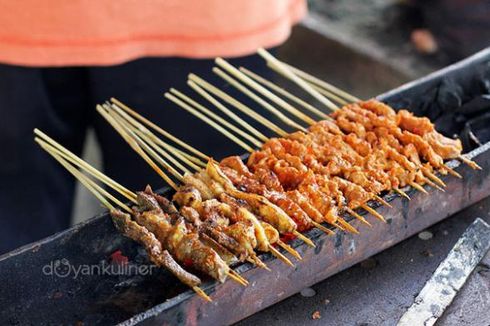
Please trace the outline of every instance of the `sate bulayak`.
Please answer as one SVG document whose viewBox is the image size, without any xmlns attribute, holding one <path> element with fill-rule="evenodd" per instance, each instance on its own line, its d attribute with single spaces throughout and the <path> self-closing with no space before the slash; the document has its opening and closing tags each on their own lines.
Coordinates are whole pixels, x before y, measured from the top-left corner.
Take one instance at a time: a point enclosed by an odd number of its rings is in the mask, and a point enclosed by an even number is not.
<svg viewBox="0 0 490 326">
<path fill-rule="evenodd" d="M 257 256 L 257 252 L 270 252 L 277 254 L 276 245 L 288 248 L 283 242 L 311 228 L 320 227 L 327 232 L 332 233 L 319 223 L 327 223 L 342 230 L 353 232 L 358 231 L 340 216 L 345 212 L 363 219 L 354 209 L 365 208 L 369 200 L 381 200 L 379 194 L 390 191 L 398 191 L 407 185 L 444 184 L 434 173 L 448 174 L 444 160 L 460 157 L 462 150 L 461 141 L 443 136 L 437 132 L 429 119 L 415 116 L 404 109 L 398 112 L 375 99 L 344 106 L 324 120 L 311 125 L 306 132 L 297 131 L 280 138 L 269 138 L 259 150 L 251 153 L 245 164 L 239 156 L 226 157 L 218 163 L 210 159 L 205 169 L 184 175 L 182 182 L 171 201 L 152 192 L 149 188 L 137 194 L 137 203 L 131 215 L 115 209 L 111 213 L 119 230 L 145 246 L 152 261 L 168 269 L 184 283 L 194 288 L 201 282 L 199 278 L 185 270 L 189 268 L 223 282 L 230 274 L 230 265 L 242 261 L 248 261 L 266 268 Z"/>
</svg>

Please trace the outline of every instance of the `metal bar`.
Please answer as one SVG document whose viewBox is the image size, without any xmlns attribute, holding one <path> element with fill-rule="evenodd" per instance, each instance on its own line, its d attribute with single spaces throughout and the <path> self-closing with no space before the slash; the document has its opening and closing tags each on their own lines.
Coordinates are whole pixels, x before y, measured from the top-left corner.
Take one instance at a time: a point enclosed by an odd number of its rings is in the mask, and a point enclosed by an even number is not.
<svg viewBox="0 0 490 326">
<path fill-rule="evenodd" d="M 455 296 L 465 283 L 471 273 L 489 249 L 490 247 L 490 226 L 478 217 L 467 229 L 450 252 L 446 258 L 438 267 L 432 276 L 422 289 L 412 305 L 405 313 L 398 322 L 398 326 L 406 326 L 419 325 L 430 326 L 435 324 L 437 320 L 451 303 Z"/>
</svg>

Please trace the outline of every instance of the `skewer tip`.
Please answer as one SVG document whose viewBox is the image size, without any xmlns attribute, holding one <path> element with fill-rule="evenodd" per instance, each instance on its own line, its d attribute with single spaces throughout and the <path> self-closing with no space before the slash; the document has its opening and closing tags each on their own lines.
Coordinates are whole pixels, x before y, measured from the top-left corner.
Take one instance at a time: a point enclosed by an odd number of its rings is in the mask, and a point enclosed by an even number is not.
<svg viewBox="0 0 490 326">
<path fill-rule="evenodd" d="M 292 232 L 296 237 L 300 239 L 304 242 L 309 246 L 313 248 L 317 247 L 316 246 L 311 239 L 308 238 L 296 230 Z"/>
</svg>

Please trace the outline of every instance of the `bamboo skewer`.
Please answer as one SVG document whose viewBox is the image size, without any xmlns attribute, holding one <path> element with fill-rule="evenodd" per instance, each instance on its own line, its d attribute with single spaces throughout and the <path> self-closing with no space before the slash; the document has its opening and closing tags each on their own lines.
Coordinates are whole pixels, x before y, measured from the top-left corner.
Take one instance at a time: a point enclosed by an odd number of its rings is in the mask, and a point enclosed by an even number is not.
<svg viewBox="0 0 490 326">
<path fill-rule="evenodd" d="M 305 128 L 286 116 L 276 108 L 244 86 L 220 69 L 215 67 L 212 71 L 230 84 L 234 87 L 239 90 L 253 100 L 270 112 L 286 124 L 295 129 L 298 129 L 303 131 L 307 130 Z"/>
<path fill-rule="evenodd" d="M 384 217 L 375 210 L 366 204 L 363 204 L 359 206 L 361 207 L 367 211 L 369 213 L 380 220 L 386 223 L 386 221 Z"/>
<path fill-rule="evenodd" d="M 212 302 L 212 300 L 200 287 L 196 286 L 195 286 L 191 289 L 193 289 L 195 293 L 199 295 L 200 297 L 209 302 Z"/>
<path fill-rule="evenodd" d="M 68 160 L 63 157 L 58 153 L 61 151 L 40 138 L 36 138 L 36 142 L 44 149 L 83 184 L 103 205 L 111 211 L 116 209 L 104 196 L 105 195 L 112 200 L 115 198 L 102 188 L 78 170 L 68 163 Z M 211 298 L 198 286 L 191 287 L 200 297 L 209 302 L 212 302 Z M 121 207 L 127 211 L 132 212 L 130 208 L 123 204 Z"/>
<path fill-rule="evenodd" d="M 221 117 L 199 103 L 195 101 L 186 95 L 175 89 L 171 88 L 170 91 L 172 94 L 196 108 L 200 111 L 205 114 L 209 117 L 220 123 L 236 133 L 246 139 L 250 142 L 255 146 L 259 147 L 263 144 L 259 140 L 239 128 Z M 204 93 L 199 93 L 202 97 L 210 96 L 193 82 L 189 82 L 190 86 L 194 88 L 198 92 L 202 91 Z M 210 97 L 210 101 L 214 104 L 220 105 L 220 103 L 216 101 L 216 104 L 212 102 L 214 99 Z M 254 131 L 258 132 L 257 130 Z"/>
<path fill-rule="evenodd" d="M 109 111 L 107 111 L 109 115 L 111 115 L 119 124 L 122 128 L 124 128 L 129 135 L 129 137 L 132 137 L 141 148 L 154 159 L 166 169 L 175 177 L 180 181 L 182 180 L 183 176 L 157 153 L 153 149 L 152 142 L 150 141 L 147 142 L 142 139 L 142 136 L 140 131 L 132 126 L 120 116 Z"/>
<path fill-rule="evenodd" d="M 241 126 L 248 130 L 251 134 L 255 135 L 258 139 L 265 142 L 268 138 L 263 134 L 244 120 L 227 108 L 200 86 L 192 80 L 187 80 L 187 84 L 203 97 L 210 102 L 217 108 Z M 259 146 L 261 145 L 256 145 Z"/>
<path fill-rule="evenodd" d="M 123 203 L 96 183 L 81 172 L 72 165 L 69 162 L 58 149 L 41 139 L 36 137 L 35 140 L 42 148 L 52 156 L 88 189 L 91 188 L 95 188 L 97 192 L 101 194 L 122 208 L 129 213 L 132 213 L 132 211 L 127 205 Z M 97 197 L 109 210 L 113 210 L 115 208 L 110 203 L 108 206 L 106 202 L 99 197 Z M 94 195 L 96 193 L 92 192 Z"/>
<path fill-rule="evenodd" d="M 333 231 L 322 225 L 321 224 L 316 222 L 312 220 L 311 222 L 313 226 L 319 229 L 328 235 L 331 235 L 336 234 Z"/>
<path fill-rule="evenodd" d="M 411 200 L 411 199 L 405 192 L 398 188 L 394 188 L 393 190 L 400 195 L 405 198 L 409 200 Z"/>
<path fill-rule="evenodd" d="M 349 102 L 343 99 L 334 93 L 327 90 L 309 82 L 307 82 L 308 84 L 321 94 L 332 100 L 333 100 L 341 105 L 345 105 L 349 104 Z"/>
<path fill-rule="evenodd" d="M 137 141 L 130 136 L 126 131 L 103 107 L 99 105 L 97 106 L 97 110 L 111 125 L 123 138 L 130 146 L 135 151 L 164 179 L 174 190 L 177 190 L 178 188 L 174 181 L 170 179 L 165 172 L 162 171 L 158 166 L 146 153 L 140 146 Z"/>
<path fill-rule="evenodd" d="M 301 70 L 295 67 L 284 62 L 280 62 L 286 66 L 295 74 L 307 81 L 342 97 L 346 100 L 350 102 L 359 102 L 360 99 L 334 86 Z"/>
<path fill-rule="evenodd" d="M 132 192 L 118 183 L 111 179 L 71 152 L 62 146 L 57 142 L 38 129 L 34 129 L 34 134 L 46 142 L 54 147 L 59 150 L 59 155 L 63 156 L 67 160 L 73 164 L 83 169 L 90 174 L 101 181 L 108 186 L 117 191 L 126 198 L 136 204 L 136 194 Z"/>
<path fill-rule="evenodd" d="M 288 265 L 292 267 L 295 267 L 295 265 L 286 257 L 271 245 L 270 244 L 268 248 L 270 252 L 270 253 Z"/>
<path fill-rule="evenodd" d="M 239 274 L 237 272 L 230 268 L 229 273 L 228 271 L 228 276 L 238 283 L 244 286 L 250 285 L 249 284 L 249 282 Z"/>
<path fill-rule="evenodd" d="M 163 129 L 141 115 L 132 109 L 115 98 L 111 98 L 110 101 L 130 114 L 135 118 L 167 138 L 186 149 L 193 153 L 204 160 L 208 160 L 210 158 L 205 155 L 193 147 L 169 133 Z"/>
<path fill-rule="evenodd" d="M 300 254 L 290 246 L 282 241 L 283 240 L 277 240 L 276 244 L 285 250 L 301 262 L 302 258 Z"/>
<path fill-rule="evenodd" d="M 443 165 L 442 169 L 446 171 L 453 176 L 458 177 L 456 178 L 462 179 L 463 177 L 459 173 L 445 165 Z"/>
<path fill-rule="evenodd" d="M 303 114 L 296 115 L 293 111 L 295 111 L 295 108 L 285 101 L 268 90 L 252 79 L 247 76 L 239 70 L 221 58 L 216 58 L 215 63 L 220 67 L 249 87 L 253 89 L 262 95 L 270 99 L 274 103 L 285 110 L 294 115 L 299 119 L 304 122 L 311 125 L 316 122 L 309 117 Z"/>
<path fill-rule="evenodd" d="M 425 178 L 424 182 L 430 186 L 435 188 L 442 192 L 445 192 L 445 190 L 441 187 L 430 180 L 431 179 Z"/>
<path fill-rule="evenodd" d="M 473 169 L 480 170 L 482 170 L 482 167 L 480 166 L 475 162 L 467 158 L 463 155 L 459 155 L 458 158 L 460 160 L 465 163 Z"/>
<path fill-rule="evenodd" d="M 264 120 L 261 115 L 257 114 L 255 111 L 250 108 L 216 87 L 197 76 L 193 74 L 189 74 L 188 78 L 204 89 L 216 96 L 227 103 L 231 105 L 243 113 L 249 116 L 277 134 L 281 136 L 286 136 L 288 133 L 275 124 L 267 120 Z"/>
<path fill-rule="evenodd" d="M 241 67 L 238 69 L 249 77 L 253 79 L 257 82 L 273 90 L 277 93 L 292 101 L 313 113 L 320 117 L 320 118 L 327 119 L 329 118 L 329 116 L 307 102 L 298 97 L 294 95 L 270 81 L 262 77 L 243 67 Z"/>
<path fill-rule="evenodd" d="M 186 103 L 169 93 L 165 93 L 164 96 L 176 104 L 183 109 L 202 120 L 207 124 L 210 125 L 216 129 L 221 133 L 233 141 L 248 152 L 252 152 L 254 149 L 227 130 L 223 128 L 215 122 Z"/>
<path fill-rule="evenodd" d="M 342 208 L 348 213 L 353 216 L 360 221 L 370 227 L 372 227 L 372 225 L 362 216 L 356 212 L 352 209 L 346 206 Z"/>
<path fill-rule="evenodd" d="M 288 78 L 294 82 L 300 87 L 306 91 L 329 109 L 333 111 L 337 110 L 338 108 L 337 106 L 313 88 L 302 79 L 300 78 L 291 71 L 290 71 L 288 67 L 284 65 L 278 60 L 263 48 L 261 48 L 256 52 L 265 59 L 267 63 L 269 63 L 273 69 L 277 69 Z"/>
<path fill-rule="evenodd" d="M 355 234 L 360 234 L 360 232 L 354 227 L 349 223 L 342 218 L 341 217 L 337 217 L 337 219 L 336 223 L 339 223 L 334 225 L 339 226 L 345 231 Z"/>
<path fill-rule="evenodd" d="M 248 285 L 249 283 L 250 282 L 235 271 L 232 269 L 230 269 L 229 273 L 234 275 L 241 280 L 242 280 L 242 282 Z"/>
<path fill-rule="evenodd" d="M 414 182 L 409 182 L 408 184 L 419 191 L 425 194 L 428 194 L 428 192 L 420 185 Z"/>
<path fill-rule="evenodd" d="M 148 144 L 142 141 L 136 134 L 138 130 L 133 128 L 125 122 L 121 121 L 121 117 L 115 118 L 117 117 L 112 116 L 116 122 L 120 124 L 119 127 L 125 128 L 125 131 L 129 133 L 128 137 L 133 137 L 136 141 L 138 143 L 156 160 L 164 166 L 168 170 L 172 173 L 175 173 L 179 180 L 182 180 L 182 176 L 178 175 L 178 172 L 175 171 L 172 166 L 165 162 L 158 154 L 153 151 L 150 147 L 153 143 L 149 140 Z M 256 255 L 249 257 L 249 261 L 256 265 L 269 271 L 270 271 L 266 264 L 261 261 Z M 140 155 L 145 153 L 141 151 Z M 111 117 L 110 112 L 108 117 Z M 158 172 L 157 168 L 154 170 Z M 115 125 L 112 126 L 116 129 Z M 121 129 L 122 132 L 124 131 Z"/>
<path fill-rule="evenodd" d="M 158 150 L 166 153 L 167 154 L 160 153 L 172 162 L 185 173 L 190 171 L 178 162 L 174 162 L 174 159 L 167 152 L 173 152 L 175 156 L 190 167 L 194 169 L 199 169 L 198 163 L 201 166 L 205 166 L 205 163 L 199 160 L 198 158 L 188 154 L 163 141 L 159 138 L 152 132 L 146 128 L 146 127 L 117 106 L 113 105 L 112 104 L 111 108 L 116 111 L 120 116 L 134 126 L 134 130 L 138 130 L 141 137 L 148 141 L 152 141 L 154 148 L 161 146 L 167 151 L 163 151 L 160 147 Z"/>
<path fill-rule="evenodd" d="M 292 232 L 296 237 L 300 239 L 304 242 L 309 246 L 313 248 L 314 248 L 317 246 L 313 243 L 314 242 L 299 232 L 295 230 L 295 231 Z"/>
<path fill-rule="evenodd" d="M 269 67 L 277 72 L 281 73 L 284 76 L 292 80 L 296 80 L 298 84 L 313 95 L 316 91 L 315 89 L 311 89 L 306 82 L 308 82 L 314 86 L 322 88 L 326 91 L 327 97 L 329 92 L 336 96 L 342 96 L 347 100 L 353 102 L 359 102 L 359 99 L 344 91 L 303 71 L 288 64 L 278 60 L 265 50 L 264 49 L 260 49 L 256 52 L 263 57 L 267 62 Z M 467 158 L 460 154 L 457 158 L 474 169 L 482 170 L 482 168 L 475 162 Z"/>
<path fill-rule="evenodd" d="M 382 204 L 387 207 L 392 208 L 392 205 L 387 202 L 382 198 L 379 196 L 375 194 L 374 197 L 374 199 Z"/>
</svg>

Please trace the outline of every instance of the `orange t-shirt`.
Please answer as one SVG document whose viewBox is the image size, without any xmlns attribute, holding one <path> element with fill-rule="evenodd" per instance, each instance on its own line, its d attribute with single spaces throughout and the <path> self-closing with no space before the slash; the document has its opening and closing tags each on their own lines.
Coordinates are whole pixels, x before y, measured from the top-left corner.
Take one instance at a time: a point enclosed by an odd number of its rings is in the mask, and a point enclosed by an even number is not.
<svg viewBox="0 0 490 326">
<path fill-rule="evenodd" d="M 218 56 L 238 56 L 252 53 L 256 48 L 278 45 L 288 37 L 292 24 L 298 21 L 306 12 L 306 4 L 304 0 L 17 0 L 0 0 L 0 62 L 4 63 L 31 66 L 106 65 L 121 63 L 136 58 L 148 56 L 180 56 L 196 58 L 208 58 Z"/>
</svg>

